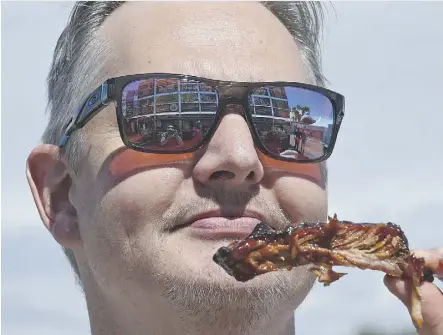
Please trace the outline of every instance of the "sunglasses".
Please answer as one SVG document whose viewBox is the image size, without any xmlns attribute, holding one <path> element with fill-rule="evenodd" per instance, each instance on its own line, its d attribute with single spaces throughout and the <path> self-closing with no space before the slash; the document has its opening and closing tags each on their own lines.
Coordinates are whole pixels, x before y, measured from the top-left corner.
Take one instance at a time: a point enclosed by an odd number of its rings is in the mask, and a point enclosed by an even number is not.
<svg viewBox="0 0 443 335">
<path fill-rule="evenodd" d="M 344 114 L 344 96 L 324 88 L 297 82 L 227 82 L 186 75 L 155 73 L 130 75 L 109 79 L 89 95 L 67 126 L 58 146 L 63 148 L 73 133 L 83 127 L 111 102 L 116 102 L 116 116 L 122 141 L 130 149 L 141 152 L 163 154 L 172 154 L 193 152 L 206 144 L 214 134 L 223 116 L 223 112 L 233 108 L 240 109 L 245 120 L 248 125 L 256 147 L 266 155 L 279 160 L 302 163 L 320 162 L 327 159 L 332 153 Z"/>
</svg>

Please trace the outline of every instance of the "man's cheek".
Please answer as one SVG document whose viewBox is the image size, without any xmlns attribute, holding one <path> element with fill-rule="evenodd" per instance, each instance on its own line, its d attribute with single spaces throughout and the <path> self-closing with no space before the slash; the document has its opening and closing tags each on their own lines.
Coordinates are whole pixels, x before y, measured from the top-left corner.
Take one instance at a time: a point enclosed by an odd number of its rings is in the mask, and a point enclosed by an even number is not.
<svg viewBox="0 0 443 335">
<path fill-rule="evenodd" d="M 138 246 L 140 238 L 150 243 L 150 239 L 158 226 L 158 217 L 160 202 L 154 203 L 145 193 L 135 189 L 132 193 L 127 186 L 119 185 L 111 190 L 99 200 L 94 213 L 90 215 L 82 217 L 80 225 L 84 251 L 87 256 L 91 268 L 97 277 L 111 275 L 114 267 L 129 266 L 143 253 Z"/>
<path fill-rule="evenodd" d="M 322 188 L 326 188 L 327 184 L 327 170 L 326 163 L 319 163 L 305 164 L 282 161 L 277 160 L 273 158 L 267 156 L 260 152 L 259 157 L 265 168 L 270 169 L 274 171 L 279 171 L 287 174 L 296 176 L 302 179 L 308 180 L 316 184 Z M 274 172 L 273 174 L 275 177 L 276 175 Z"/>
<path fill-rule="evenodd" d="M 316 184 L 308 180 L 288 176 L 279 178 L 275 183 L 274 188 L 278 201 L 282 209 L 294 220 L 300 219 L 303 220 L 322 220 L 326 219 L 327 213 L 327 192 Z"/>
<path fill-rule="evenodd" d="M 128 235 L 135 233 L 146 225 L 153 224 L 161 219 L 162 214 L 171 204 L 174 198 L 174 194 L 168 191 L 166 188 L 162 191 L 150 182 L 136 181 L 134 177 L 134 181 L 126 181 L 113 188 L 102 198 L 100 211 L 103 218 L 107 221 L 109 225 L 118 225 L 124 227 Z"/>
<path fill-rule="evenodd" d="M 107 173 L 117 180 L 121 180 L 136 174 L 141 171 L 164 167 L 165 165 L 180 162 L 192 162 L 195 153 L 175 154 L 161 154 L 163 155 L 139 152 L 125 148 L 122 148 L 114 153 L 106 167 Z"/>
</svg>

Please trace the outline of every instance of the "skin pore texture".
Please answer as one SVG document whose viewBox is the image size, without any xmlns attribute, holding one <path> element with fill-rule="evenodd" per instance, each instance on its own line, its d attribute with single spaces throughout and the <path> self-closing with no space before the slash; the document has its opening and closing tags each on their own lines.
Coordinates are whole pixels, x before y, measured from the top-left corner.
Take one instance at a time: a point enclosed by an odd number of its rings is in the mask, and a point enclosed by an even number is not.
<svg viewBox="0 0 443 335">
<path fill-rule="evenodd" d="M 290 169 L 283 169 L 258 153 L 239 106 L 227 108 L 213 138 L 204 148 L 175 162 L 167 162 L 157 155 L 137 153 L 123 148 L 115 118 L 115 105 L 110 105 L 82 129 L 86 141 L 82 148 L 82 159 L 75 174 L 63 163 L 56 160 L 58 147 L 43 144 L 31 154 L 28 164 L 28 175 L 41 217 L 59 243 L 73 250 L 78 263 L 87 301 L 93 335 L 106 334 L 224 334 L 293 334 L 293 312 L 309 293 L 314 281 L 313 275 L 302 267 L 286 272 L 272 273 L 244 283 L 237 282 L 212 261 L 213 252 L 231 240 L 210 240 L 197 237 L 189 227 L 170 229 L 189 220 L 192 216 L 205 211 L 220 209 L 222 213 L 241 215 L 246 210 L 257 212 L 278 230 L 290 223 L 308 220 L 325 220 L 327 213 L 327 193 L 324 180 L 318 180 L 319 164 L 299 165 L 290 163 Z M 296 44 L 291 35 L 275 16 L 259 3 L 247 2 L 179 3 L 134 2 L 125 4 L 106 19 L 98 37 L 107 44 L 107 51 L 113 53 L 109 71 L 97 77 L 96 85 L 111 77 L 129 74 L 158 72 L 179 73 L 221 80 L 244 81 L 288 81 L 309 82 L 309 76 Z"/>
</svg>

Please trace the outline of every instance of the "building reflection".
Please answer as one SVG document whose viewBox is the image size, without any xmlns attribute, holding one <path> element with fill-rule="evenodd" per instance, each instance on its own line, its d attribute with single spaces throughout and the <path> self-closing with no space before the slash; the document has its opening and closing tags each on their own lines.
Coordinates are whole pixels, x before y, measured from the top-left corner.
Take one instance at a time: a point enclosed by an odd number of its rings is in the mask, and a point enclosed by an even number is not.
<svg viewBox="0 0 443 335">
<path fill-rule="evenodd" d="M 131 89 L 124 90 L 122 100 L 123 125 L 126 133 L 134 143 L 149 142 L 154 147 L 159 149 L 166 134 L 171 131 L 171 125 L 178 135 L 183 142 L 177 140 L 177 146 L 189 146 L 208 131 L 215 116 L 218 104 L 218 96 L 215 88 L 200 82 L 188 81 L 173 79 L 151 79 L 138 81 L 136 86 Z"/>
<path fill-rule="evenodd" d="M 252 116 L 261 140 L 271 152 L 277 155 L 287 155 L 290 157 L 302 159 L 321 157 L 327 147 L 325 143 L 329 143 L 330 137 L 332 133 L 332 120 L 325 125 L 315 125 L 317 120 L 310 116 L 310 106 L 290 106 L 285 87 L 280 87 L 262 87 L 253 91 L 249 99 L 249 102 L 252 108 Z"/>
</svg>

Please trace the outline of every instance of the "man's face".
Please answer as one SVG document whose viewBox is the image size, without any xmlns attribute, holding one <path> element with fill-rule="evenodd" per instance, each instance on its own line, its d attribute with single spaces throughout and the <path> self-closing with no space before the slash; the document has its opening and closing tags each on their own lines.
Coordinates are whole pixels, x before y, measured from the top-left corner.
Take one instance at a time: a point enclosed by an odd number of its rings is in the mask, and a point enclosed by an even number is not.
<svg viewBox="0 0 443 335">
<path fill-rule="evenodd" d="M 115 108 L 112 104 L 105 109 L 84 128 L 87 155 L 73 180 L 70 197 L 77 212 L 82 244 L 75 252 L 85 284 L 93 282 L 112 300 L 121 301 L 123 295 L 136 306 L 167 296 L 188 307 L 193 304 L 233 302 L 233 297 L 240 303 L 251 303 L 283 297 L 295 306 L 304 298 L 313 282 L 311 274 L 304 268 L 264 275 L 246 283 L 238 283 L 211 260 L 214 252 L 235 238 L 245 237 L 244 227 L 237 233 L 204 229 L 212 224 L 248 226 L 264 219 L 276 228 L 282 228 L 289 223 L 305 220 L 324 220 L 327 214 L 327 196 L 322 183 L 299 173 L 299 169 L 308 169 L 294 164 L 287 170 L 277 169 L 269 159 L 266 165 L 254 145 L 250 132 L 239 107 L 228 108 L 214 136 L 204 148 L 180 162 L 166 162 L 158 156 L 124 150 L 115 119 Z M 101 37 L 109 42 L 114 59 L 114 70 L 97 79 L 98 83 L 110 77 L 130 74 L 159 72 L 178 73 L 222 80 L 241 81 L 293 81 L 306 82 L 307 74 L 298 49 L 290 34 L 272 13 L 257 3 L 188 3 L 136 3 L 126 3 L 107 19 L 100 31 Z M 198 225 L 190 225 L 196 215 L 205 214 L 219 218 L 202 220 Z M 260 218 L 226 219 L 221 218 L 249 216 Z M 320 167 L 311 163 L 312 171 Z M 208 294 L 196 294 L 196 289 Z"/>
</svg>

